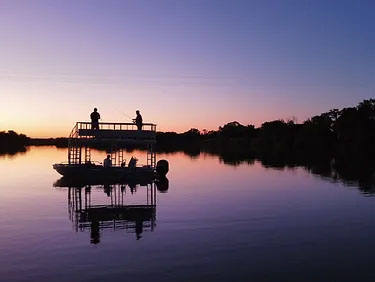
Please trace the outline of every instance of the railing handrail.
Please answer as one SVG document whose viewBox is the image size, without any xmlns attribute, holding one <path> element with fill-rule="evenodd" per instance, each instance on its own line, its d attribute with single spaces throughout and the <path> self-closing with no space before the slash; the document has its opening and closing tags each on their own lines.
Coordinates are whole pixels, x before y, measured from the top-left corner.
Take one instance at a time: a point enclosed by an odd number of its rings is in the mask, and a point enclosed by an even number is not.
<svg viewBox="0 0 375 282">
<path fill-rule="evenodd" d="M 70 136 L 68 137 L 72 138 L 76 137 L 76 136 L 78 133 L 78 122 L 77 122 L 71 131 Z"/>
<path fill-rule="evenodd" d="M 106 125 L 137 125 L 134 123 L 127 123 L 111 122 L 99 122 L 99 124 Z M 142 123 L 143 126 L 156 126 L 156 124 L 150 123 Z M 77 122 L 77 126 L 79 124 L 90 124 L 91 126 L 91 122 Z"/>
<path fill-rule="evenodd" d="M 116 131 L 121 130 L 127 131 L 132 130 L 138 130 L 138 127 L 136 123 L 118 122 L 100 122 L 102 123 L 98 123 L 98 129 L 101 130 L 112 130 Z M 145 131 L 149 131 L 156 132 L 156 124 L 150 123 L 142 123 L 142 130 Z M 84 121 L 86 122 L 77 122 L 77 130 L 86 129 L 91 129 L 93 123 L 89 122 Z"/>
<path fill-rule="evenodd" d="M 97 130 L 102 131 L 102 130 L 119 131 L 123 132 L 126 131 L 139 131 L 138 127 L 136 123 L 120 122 L 101 122 L 97 124 L 99 125 Z M 92 128 L 92 122 L 86 121 L 79 121 L 81 122 L 77 122 L 71 131 L 69 138 L 76 138 L 80 135 L 80 131 L 83 130 L 91 130 Z M 142 123 L 142 130 L 140 131 L 156 133 L 156 126 L 158 125 L 151 123 Z"/>
</svg>

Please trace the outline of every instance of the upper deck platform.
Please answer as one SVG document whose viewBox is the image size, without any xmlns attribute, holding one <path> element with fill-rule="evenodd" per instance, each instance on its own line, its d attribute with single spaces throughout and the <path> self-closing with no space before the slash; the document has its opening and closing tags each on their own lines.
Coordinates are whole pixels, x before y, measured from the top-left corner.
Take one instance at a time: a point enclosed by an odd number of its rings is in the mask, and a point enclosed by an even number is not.
<svg viewBox="0 0 375 282">
<path fill-rule="evenodd" d="M 92 129 L 92 125 L 91 122 L 77 122 L 75 126 L 72 130 L 69 138 L 74 139 L 87 139 L 99 141 L 113 141 L 135 143 L 154 143 L 156 139 L 156 125 L 149 123 L 143 123 L 142 130 L 138 130 L 136 124 L 132 123 L 123 123 L 107 122 L 99 123 L 99 129 Z"/>
</svg>

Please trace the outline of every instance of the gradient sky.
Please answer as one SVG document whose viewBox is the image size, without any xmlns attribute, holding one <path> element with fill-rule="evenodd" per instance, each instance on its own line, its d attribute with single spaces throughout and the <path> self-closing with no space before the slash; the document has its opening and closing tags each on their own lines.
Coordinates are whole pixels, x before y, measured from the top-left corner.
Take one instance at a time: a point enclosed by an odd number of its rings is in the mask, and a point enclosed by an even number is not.
<svg viewBox="0 0 375 282">
<path fill-rule="evenodd" d="M 158 130 L 185 131 L 192 127 L 214 129 L 227 122 L 236 120 L 242 123 L 259 125 L 266 120 L 296 117 L 300 123 L 310 116 L 332 109 L 355 105 L 363 99 L 375 97 L 375 1 L 314 1 L 217 1 L 77 1 L 36 1 L 0 0 L 0 130 L 13 129 L 33 137 L 67 136 L 76 121 L 88 120 L 93 107 L 98 107 L 104 121 L 130 121 L 122 113 L 133 116 L 136 109 L 140 109 L 145 121 L 158 123 Z"/>
</svg>

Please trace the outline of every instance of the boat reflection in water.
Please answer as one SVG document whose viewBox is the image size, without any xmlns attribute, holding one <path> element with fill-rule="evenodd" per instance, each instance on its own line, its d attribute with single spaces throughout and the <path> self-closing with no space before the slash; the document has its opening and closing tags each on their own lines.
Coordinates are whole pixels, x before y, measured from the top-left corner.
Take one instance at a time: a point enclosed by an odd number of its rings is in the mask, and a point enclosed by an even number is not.
<svg viewBox="0 0 375 282">
<path fill-rule="evenodd" d="M 103 231 L 107 230 L 118 231 L 124 231 L 127 233 L 135 233 L 136 239 L 142 238 L 142 232 L 153 231 L 156 225 L 156 194 L 158 189 L 161 192 L 167 192 L 169 184 L 167 178 L 161 181 L 155 181 L 151 179 L 133 179 L 130 181 L 119 183 L 86 183 L 74 182 L 64 177 L 55 182 L 54 187 L 68 188 L 68 204 L 69 216 L 73 223 L 74 229 L 78 232 L 84 232 L 89 231 L 91 235 L 91 244 L 99 244 Z M 134 198 L 138 201 L 134 204 Z"/>
</svg>

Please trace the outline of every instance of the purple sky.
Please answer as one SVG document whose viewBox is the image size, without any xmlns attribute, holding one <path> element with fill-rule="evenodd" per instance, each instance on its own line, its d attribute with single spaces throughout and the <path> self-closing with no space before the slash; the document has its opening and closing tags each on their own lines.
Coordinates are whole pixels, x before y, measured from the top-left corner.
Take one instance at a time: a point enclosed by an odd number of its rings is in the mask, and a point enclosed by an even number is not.
<svg viewBox="0 0 375 282">
<path fill-rule="evenodd" d="M 141 109 L 145 121 L 156 122 L 161 130 L 184 131 L 192 127 L 212 129 L 232 120 L 258 125 L 267 120 L 296 117 L 300 122 L 313 115 L 330 109 L 355 105 L 363 99 L 375 97 L 375 34 L 374 1 L 133 1 L 0 1 L 0 130 L 14 129 L 32 136 L 66 136 L 77 120 L 88 120 L 93 107 L 97 107 L 104 121 L 129 121 L 124 114 L 133 116 L 136 109 Z"/>
</svg>

